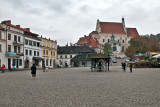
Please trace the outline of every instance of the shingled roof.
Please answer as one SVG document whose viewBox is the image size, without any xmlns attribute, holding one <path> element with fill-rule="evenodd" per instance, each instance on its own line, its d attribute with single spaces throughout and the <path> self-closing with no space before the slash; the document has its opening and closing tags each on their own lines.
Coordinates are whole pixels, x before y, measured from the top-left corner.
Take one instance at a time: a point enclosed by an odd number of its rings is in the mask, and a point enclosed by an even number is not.
<svg viewBox="0 0 160 107">
<path fill-rule="evenodd" d="M 139 36 L 138 32 L 136 28 L 127 28 L 127 33 L 129 37 L 138 37 Z"/>
<path fill-rule="evenodd" d="M 92 36 L 84 36 L 84 37 L 79 39 L 79 41 L 75 44 L 80 45 L 86 45 L 90 46 L 94 48 L 98 48 L 98 42 L 97 38 L 93 38 Z"/>
<path fill-rule="evenodd" d="M 123 24 L 121 23 L 107 22 L 100 22 L 101 32 L 99 33 L 109 33 L 113 34 L 111 33 L 118 34 L 126 34 L 123 27 Z"/>
<path fill-rule="evenodd" d="M 61 47 L 58 47 L 58 49 L 57 53 L 60 54 L 72 54 L 85 53 L 96 53 L 94 49 L 88 46 L 65 46 Z"/>
</svg>

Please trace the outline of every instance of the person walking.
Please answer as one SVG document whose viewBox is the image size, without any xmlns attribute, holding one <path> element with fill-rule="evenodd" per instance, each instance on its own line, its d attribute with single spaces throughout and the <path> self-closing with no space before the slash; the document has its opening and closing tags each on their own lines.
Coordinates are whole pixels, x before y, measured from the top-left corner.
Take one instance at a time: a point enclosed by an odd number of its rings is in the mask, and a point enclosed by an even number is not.
<svg viewBox="0 0 160 107">
<path fill-rule="evenodd" d="M 43 72 L 45 72 L 45 64 L 43 64 L 42 68 L 43 66 Z"/>
<path fill-rule="evenodd" d="M 130 73 L 132 73 L 132 61 L 130 64 Z"/>
<path fill-rule="evenodd" d="M 123 70 L 126 71 L 126 63 L 124 61 L 123 66 Z"/>
<path fill-rule="evenodd" d="M 32 79 L 35 79 L 36 75 L 36 67 L 34 63 L 31 68 Z"/>
<path fill-rule="evenodd" d="M 121 65 L 123 70 L 124 70 L 124 63 L 122 61 Z"/>
<path fill-rule="evenodd" d="M 5 71 L 5 65 L 3 64 L 1 68 L 3 74 Z"/>
</svg>

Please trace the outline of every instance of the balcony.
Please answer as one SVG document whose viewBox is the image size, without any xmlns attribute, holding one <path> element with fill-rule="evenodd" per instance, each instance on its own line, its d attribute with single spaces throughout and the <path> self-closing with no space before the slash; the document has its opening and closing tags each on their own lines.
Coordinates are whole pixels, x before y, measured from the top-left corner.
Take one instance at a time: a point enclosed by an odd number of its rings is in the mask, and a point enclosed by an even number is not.
<svg viewBox="0 0 160 107">
<path fill-rule="evenodd" d="M 5 54 L 6 56 L 19 57 L 25 55 L 22 53 L 10 52 L 6 52 Z"/>
<path fill-rule="evenodd" d="M 6 52 L 5 55 L 10 56 L 16 56 L 18 54 L 14 52 Z"/>
<path fill-rule="evenodd" d="M 17 46 L 23 45 L 23 43 L 21 42 L 13 41 L 13 44 Z"/>
</svg>

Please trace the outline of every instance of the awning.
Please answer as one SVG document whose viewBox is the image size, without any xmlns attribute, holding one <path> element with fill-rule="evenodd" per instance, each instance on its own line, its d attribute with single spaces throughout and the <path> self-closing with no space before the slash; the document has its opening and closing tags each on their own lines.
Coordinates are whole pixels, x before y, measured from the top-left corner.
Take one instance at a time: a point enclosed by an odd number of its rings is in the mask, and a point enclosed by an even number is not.
<svg viewBox="0 0 160 107">
<path fill-rule="evenodd" d="M 45 60 L 43 58 L 39 57 L 33 57 L 32 60 L 40 60 L 38 61 L 43 60 Z"/>
</svg>

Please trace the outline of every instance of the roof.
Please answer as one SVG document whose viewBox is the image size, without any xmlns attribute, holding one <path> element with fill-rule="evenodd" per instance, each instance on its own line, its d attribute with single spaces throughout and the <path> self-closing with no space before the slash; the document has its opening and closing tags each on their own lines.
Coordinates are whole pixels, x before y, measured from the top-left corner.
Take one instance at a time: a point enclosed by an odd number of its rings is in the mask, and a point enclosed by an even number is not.
<svg viewBox="0 0 160 107">
<path fill-rule="evenodd" d="M 6 24 L 7 25 L 15 28 L 21 30 L 22 30 L 24 29 L 19 26 L 21 25 L 16 25 L 18 26 L 11 24 L 11 20 L 5 20 L 7 21 L 3 21 L 2 24 Z"/>
<path fill-rule="evenodd" d="M 56 48 L 58 49 L 57 53 L 60 54 L 72 54 L 85 53 L 96 53 L 94 49 L 88 46 L 65 46 L 64 47 L 60 47 Z"/>
<path fill-rule="evenodd" d="M 80 54 L 75 56 L 70 60 L 73 61 L 91 61 L 91 58 L 89 58 L 95 54 Z"/>
<path fill-rule="evenodd" d="M 17 29 L 22 30 L 29 33 L 33 34 L 38 36 L 39 35 L 31 32 L 30 33 L 30 28 L 23 28 L 19 26 L 21 25 L 15 25 L 11 24 L 11 20 L 5 20 L 7 21 L 3 21 L 2 24 L 5 24 L 9 26 L 13 27 Z"/>
<path fill-rule="evenodd" d="M 34 37 L 30 35 L 25 35 L 25 37 L 28 37 L 34 39 L 41 41 L 41 39 L 37 37 Z"/>
<path fill-rule="evenodd" d="M 129 37 L 138 37 L 139 36 L 138 32 L 136 28 L 127 28 L 127 33 Z"/>
<path fill-rule="evenodd" d="M 102 33 L 109 33 L 113 34 L 111 33 L 118 34 L 126 34 L 124 30 L 123 25 L 122 23 L 108 22 L 100 22 L 101 32 Z"/>
<path fill-rule="evenodd" d="M 92 31 L 90 34 L 90 35 L 93 34 L 98 34 L 98 32 L 96 31 Z"/>
<path fill-rule="evenodd" d="M 89 58 L 94 59 L 104 59 L 102 58 L 106 59 L 104 58 L 109 58 L 109 57 L 103 54 L 96 54 L 92 56 Z"/>
<path fill-rule="evenodd" d="M 86 45 L 90 46 L 94 48 L 98 48 L 98 40 L 97 39 L 92 37 L 93 36 L 84 36 L 84 37 L 79 39 L 79 41 L 75 44 L 80 45 Z"/>
</svg>

